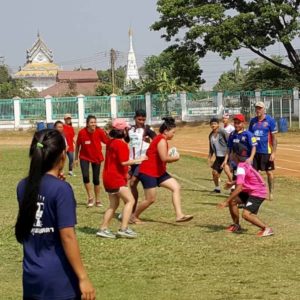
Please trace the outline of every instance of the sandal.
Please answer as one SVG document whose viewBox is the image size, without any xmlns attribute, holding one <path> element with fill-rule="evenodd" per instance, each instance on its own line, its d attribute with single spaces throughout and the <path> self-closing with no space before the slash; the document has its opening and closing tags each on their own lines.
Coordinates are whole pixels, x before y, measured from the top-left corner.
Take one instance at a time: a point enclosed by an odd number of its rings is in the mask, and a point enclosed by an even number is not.
<svg viewBox="0 0 300 300">
<path fill-rule="evenodd" d="M 176 222 L 185 222 L 189 221 L 193 219 L 193 216 L 191 215 L 185 215 L 179 219 L 176 220 Z"/>
<path fill-rule="evenodd" d="M 103 207 L 103 205 L 101 201 L 96 201 L 95 205 L 97 206 L 95 207 Z"/>
<path fill-rule="evenodd" d="M 90 198 L 92 199 L 88 199 L 87 206 L 87 208 L 89 208 L 94 206 L 94 199 Z"/>
</svg>

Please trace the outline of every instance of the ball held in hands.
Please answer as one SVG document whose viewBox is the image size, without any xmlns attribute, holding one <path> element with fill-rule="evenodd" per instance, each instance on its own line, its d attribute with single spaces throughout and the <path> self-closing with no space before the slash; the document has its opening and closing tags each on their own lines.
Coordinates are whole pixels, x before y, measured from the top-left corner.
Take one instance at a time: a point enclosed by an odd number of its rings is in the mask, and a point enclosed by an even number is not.
<svg viewBox="0 0 300 300">
<path fill-rule="evenodd" d="M 170 148 L 168 152 L 169 156 L 173 157 L 178 156 L 179 156 L 179 152 L 177 151 L 176 147 L 171 147 L 173 148 Z"/>
</svg>

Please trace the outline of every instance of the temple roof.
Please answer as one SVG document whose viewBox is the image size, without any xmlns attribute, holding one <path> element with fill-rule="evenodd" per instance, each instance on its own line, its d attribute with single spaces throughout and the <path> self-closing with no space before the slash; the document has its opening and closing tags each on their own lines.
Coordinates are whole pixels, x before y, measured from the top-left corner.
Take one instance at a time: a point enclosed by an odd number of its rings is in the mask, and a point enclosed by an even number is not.
<svg viewBox="0 0 300 300">
<path fill-rule="evenodd" d="M 44 58 L 44 60 L 46 60 L 51 63 L 53 62 L 53 56 L 52 52 L 47 46 L 41 38 L 39 33 L 38 32 L 37 39 L 31 48 L 26 51 L 27 53 L 27 63 L 30 63 L 39 58 L 38 56 L 42 54 L 43 54 Z"/>
<path fill-rule="evenodd" d="M 98 77 L 97 72 L 94 70 L 83 70 L 79 71 L 59 71 L 57 75 L 57 81 L 60 82 L 72 81 L 77 82 L 96 82 L 99 80 Z"/>
<path fill-rule="evenodd" d="M 56 64 L 52 63 L 28 63 L 18 72 L 15 75 L 16 78 L 33 77 L 56 77 L 57 73 L 60 68 Z"/>
<path fill-rule="evenodd" d="M 57 74 L 58 70 L 60 70 L 59 66 L 53 63 L 53 56 L 52 52 L 43 41 L 38 32 L 37 39 L 31 48 L 27 50 L 27 62 L 14 76 L 17 78 L 40 78 L 38 77 L 47 78 L 55 78 Z"/>
</svg>

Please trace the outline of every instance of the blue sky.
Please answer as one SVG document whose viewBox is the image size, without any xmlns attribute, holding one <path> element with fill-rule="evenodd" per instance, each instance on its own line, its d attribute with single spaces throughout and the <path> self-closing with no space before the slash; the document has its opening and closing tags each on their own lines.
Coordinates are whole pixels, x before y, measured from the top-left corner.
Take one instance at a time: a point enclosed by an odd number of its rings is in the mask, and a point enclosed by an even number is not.
<svg viewBox="0 0 300 300">
<path fill-rule="evenodd" d="M 34 42 L 38 31 L 45 42 L 53 52 L 55 62 L 59 63 L 65 70 L 80 66 L 100 69 L 109 67 L 109 50 L 113 48 L 118 51 L 118 59 L 117 64 L 122 65 L 126 64 L 126 54 L 128 50 L 128 30 L 131 25 L 133 29 L 134 39 L 134 47 L 139 67 L 147 55 L 158 54 L 169 45 L 159 36 L 163 33 L 150 31 L 149 27 L 159 18 L 156 8 L 156 0 L 53 0 L 49 1 L 41 0 L 11 0 L 1 4 L 1 14 L 0 23 L 1 33 L 0 56 L 5 56 L 5 63 L 15 71 L 26 62 L 26 49 L 30 48 Z M 204 71 L 203 76 L 206 81 L 205 88 L 209 89 L 214 85 L 222 72 L 231 69 L 236 56 L 240 57 L 242 64 L 256 57 L 247 50 L 240 50 L 230 58 L 224 61 L 215 54 L 210 53 L 199 63 Z M 285 54 L 280 46 L 275 46 L 270 50 L 272 54 Z"/>
</svg>

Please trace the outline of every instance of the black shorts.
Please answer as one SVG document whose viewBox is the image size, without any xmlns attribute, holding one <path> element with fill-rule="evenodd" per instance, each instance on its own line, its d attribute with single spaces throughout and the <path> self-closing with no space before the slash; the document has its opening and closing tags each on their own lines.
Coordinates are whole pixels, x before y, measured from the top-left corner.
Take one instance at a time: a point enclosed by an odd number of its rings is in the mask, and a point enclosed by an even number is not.
<svg viewBox="0 0 300 300">
<path fill-rule="evenodd" d="M 275 169 L 274 162 L 275 161 L 270 161 L 270 154 L 266 154 L 256 153 L 254 157 L 253 163 L 253 167 L 258 171 L 271 171 Z"/>
<path fill-rule="evenodd" d="M 225 157 L 216 157 L 216 158 L 211 168 L 216 171 L 220 174 L 222 173 L 223 169 L 222 167 L 221 169 L 221 166 L 223 163 L 225 159 Z"/>
<path fill-rule="evenodd" d="M 264 200 L 264 198 L 253 196 L 252 196 L 245 192 L 241 192 L 240 194 L 239 192 L 239 197 L 242 202 L 243 203 L 245 204 L 245 208 L 244 209 L 249 211 L 254 214 L 257 214 L 260 207 Z"/>
<path fill-rule="evenodd" d="M 139 170 L 140 164 L 135 164 L 131 165 L 131 167 L 129 171 L 129 175 L 132 176 L 138 177 L 139 174 Z"/>
<path fill-rule="evenodd" d="M 140 173 L 138 177 L 139 179 L 142 183 L 144 189 L 147 189 L 156 187 L 160 186 L 161 183 L 171 178 L 172 178 L 166 171 L 162 176 L 158 177 L 154 177 L 141 173 Z"/>
</svg>

